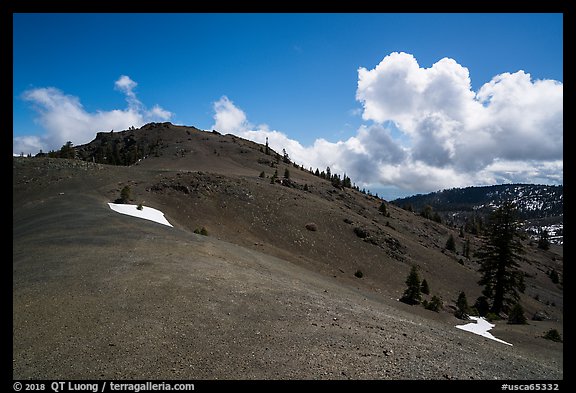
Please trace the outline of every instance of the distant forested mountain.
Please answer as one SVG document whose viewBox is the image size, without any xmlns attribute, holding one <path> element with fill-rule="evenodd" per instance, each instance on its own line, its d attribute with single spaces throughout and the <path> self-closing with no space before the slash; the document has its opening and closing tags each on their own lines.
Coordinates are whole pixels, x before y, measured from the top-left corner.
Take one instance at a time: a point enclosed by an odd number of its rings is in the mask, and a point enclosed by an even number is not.
<svg viewBox="0 0 576 393">
<path fill-rule="evenodd" d="M 518 213 L 518 218 L 525 221 L 526 229 L 532 233 L 536 233 L 545 228 L 550 234 L 552 239 L 560 243 L 563 230 L 563 185 L 506 184 L 498 185 L 447 189 L 427 194 L 421 194 L 389 201 L 395 205 L 415 212 L 432 211 L 446 223 L 456 226 L 464 226 L 484 222 L 492 211 L 507 201 L 511 201 L 515 203 Z"/>
</svg>

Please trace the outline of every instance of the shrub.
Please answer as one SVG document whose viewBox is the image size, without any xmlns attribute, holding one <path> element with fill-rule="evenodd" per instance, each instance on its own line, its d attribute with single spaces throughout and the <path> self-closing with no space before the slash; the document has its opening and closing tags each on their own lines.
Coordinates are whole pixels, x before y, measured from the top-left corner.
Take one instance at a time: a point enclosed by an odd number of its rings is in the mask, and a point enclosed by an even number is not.
<svg viewBox="0 0 576 393">
<path fill-rule="evenodd" d="M 558 284 L 559 282 L 559 277 L 558 272 L 554 269 L 552 269 L 548 274 L 551 280 L 554 284 Z"/>
<path fill-rule="evenodd" d="M 365 238 L 369 236 L 369 233 L 367 229 L 359 227 L 355 227 L 353 231 L 359 238 Z"/>
<path fill-rule="evenodd" d="M 364 277 L 363 276 L 363 272 L 360 270 L 358 270 L 354 273 L 355 277 L 360 278 Z"/>
<path fill-rule="evenodd" d="M 500 320 L 501 318 L 496 314 L 492 312 L 489 312 L 485 315 L 485 319 L 490 322 Z"/>
<path fill-rule="evenodd" d="M 143 206 L 142 203 L 140 203 L 137 205 L 137 209 L 139 210 L 143 210 Z"/>
<path fill-rule="evenodd" d="M 527 324 L 527 320 L 524 314 L 524 311 L 520 303 L 516 303 L 510 312 L 508 320 L 508 324 Z"/>
<path fill-rule="evenodd" d="M 553 341 L 558 342 L 563 342 L 563 341 L 559 332 L 555 329 L 550 329 L 550 330 L 546 332 L 543 336 L 543 338 Z"/>
<path fill-rule="evenodd" d="M 259 176 L 261 178 L 265 178 L 265 173 L 266 172 L 262 171 Z"/>
<path fill-rule="evenodd" d="M 430 301 L 425 306 L 426 309 L 436 312 L 438 312 L 442 309 L 443 305 L 443 303 L 440 297 L 435 295 L 434 295 Z"/>
<path fill-rule="evenodd" d="M 199 234 L 204 236 L 208 236 L 208 232 L 206 228 L 204 227 L 200 228 L 196 228 L 194 231 L 194 233 Z"/>
<path fill-rule="evenodd" d="M 128 203 L 131 198 L 131 190 L 129 186 L 127 185 L 122 188 L 119 201 L 124 204 Z"/>
</svg>

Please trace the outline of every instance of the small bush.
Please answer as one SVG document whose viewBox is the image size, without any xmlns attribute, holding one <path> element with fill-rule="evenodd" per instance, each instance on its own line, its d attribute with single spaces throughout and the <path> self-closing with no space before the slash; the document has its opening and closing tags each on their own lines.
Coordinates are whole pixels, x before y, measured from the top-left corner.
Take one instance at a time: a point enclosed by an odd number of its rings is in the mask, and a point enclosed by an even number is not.
<svg viewBox="0 0 576 393">
<path fill-rule="evenodd" d="M 501 319 L 497 314 L 490 312 L 489 312 L 485 315 L 485 319 L 490 322 L 496 321 Z"/>
<path fill-rule="evenodd" d="M 355 227 L 354 229 L 354 233 L 360 238 L 366 238 L 369 236 L 369 232 L 367 229 L 359 227 Z"/>
<path fill-rule="evenodd" d="M 364 277 L 363 276 L 363 272 L 360 270 L 358 270 L 354 273 L 355 277 L 360 278 Z"/>
<path fill-rule="evenodd" d="M 124 186 L 121 191 L 120 197 L 119 201 L 121 202 L 119 203 L 125 204 L 129 202 L 131 198 L 131 190 L 129 186 Z"/>
<path fill-rule="evenodd" d="M 204 227 L 200 228 L 196 228 L 194 231 L 194 233 L 199 234 L 204 236 L 208 236 L 208 232 L 206 228 Z"/>
<path fill-rule="evenodd" d="M 142 203 L 139 203 L 137 206 L 137 210 L 143 210 L 143 206 Z"/>
<path fill-rule="evenodd" d="M 262 171 L 259 176 L 261 178 L 265 178 L 265 173 L 266 172 Z"/>
<path fill-rule="evenodd" d="M 430 301 L 425 304 L 425 308 L 432 311 L 437 312 L 438 312 L 442 309 L 443 305 L 443 303 L 440 297 L 435 295 L 434 295 Z"/>
<path fill-rule="evenodd" d="M 510 312 L 508 320 L 508 324 L 527 324 L 527 320 L 524 314 L 524 311 L 522 307 L 519 303 L 516 303 Z"/>
<path fill-rule="evenodd" d="M 563 342 L 563 341 L 559 332 L 555 329 L 550 329 L 550 330 L 546 332 L 543 336 L 543 338 L 553 341 L 558 342 Z"/>
</svg>

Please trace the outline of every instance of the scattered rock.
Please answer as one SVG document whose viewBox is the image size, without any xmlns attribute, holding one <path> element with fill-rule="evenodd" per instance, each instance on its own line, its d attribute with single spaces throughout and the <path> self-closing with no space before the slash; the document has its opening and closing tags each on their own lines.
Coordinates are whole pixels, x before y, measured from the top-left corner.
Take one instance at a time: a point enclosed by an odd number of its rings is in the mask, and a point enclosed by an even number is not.
<svg viewBox="0 0 576 393">
<path fill-rule="evenodd" d="M 537 321 L 551 320 L 550 319 L 550 317 L 547 312 L 543 310 L 539 310 L 533 315 L 532 320 Z"/>
<path fill-rule="evenodd" d="M 318 229 L 317 225 L 315 223 L 311 222 L 312 223 L 307 223 L 305 226 L 307 230 L 312 231 L 317 231 Z"/>
</svg>

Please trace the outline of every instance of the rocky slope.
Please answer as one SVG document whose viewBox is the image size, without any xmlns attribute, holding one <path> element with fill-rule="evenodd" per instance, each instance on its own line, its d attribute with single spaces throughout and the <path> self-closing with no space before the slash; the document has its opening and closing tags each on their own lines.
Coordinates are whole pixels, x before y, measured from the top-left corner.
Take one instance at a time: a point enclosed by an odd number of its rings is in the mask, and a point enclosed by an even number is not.
<svg viewBox="0 0 576 393">
<path fill-rule="evenodd" d="M 462 322 L 451 314 L 458 292 L 465 291 L 471 303 L 480 293 L 476 261 L 461 256 L 462 243 L 457 230 L 389 204 L 386 217 L 378 209 L 382 201 L 349 188 L 338 188 L 305 170 L 265 154 L 265 147 L 233 136 L 164 124 L 131 131 L 135 138 L 154 135 L 163 137 L 157 152 L 130 166 L 114 166 L 87 161 L 44 158 L 13 158 L 13 370 L 15 378 L 280 379 L 563 379 L 563 345 L 540 337 L 551 327 L 563 332 L 563 289 L 546 275 L 552 269 L 563 274 L 563 254 L 560 245 L 544 251 L 528 244 L 524 268 L 527 290 L 522 300 L 528 318 L 537 313 L 546 319 L 518 327 L 499 320 L 492 334 L 515 345 L 511 347 L 453 328 Z M 445 307 L 438 313 L 397 302 L 405 287 L 404 281 L 412 265 L 418 265 L 433 294 L 443 297 Z M 127 184 L 132 189 L 132 201 L 162 210 L 174 228 L 115 213 L 107 207 Z M 282 175 L 289 168 L 291 181 L 270 182 L 275 171 Z M 450 233 L 457 239 L 457 253 L 444 250 Z M 204 226 L 209 236 L 193 233 Z M 479 240 L 470 236 L 472 247 L 477 247 Z"/>
</svg>

